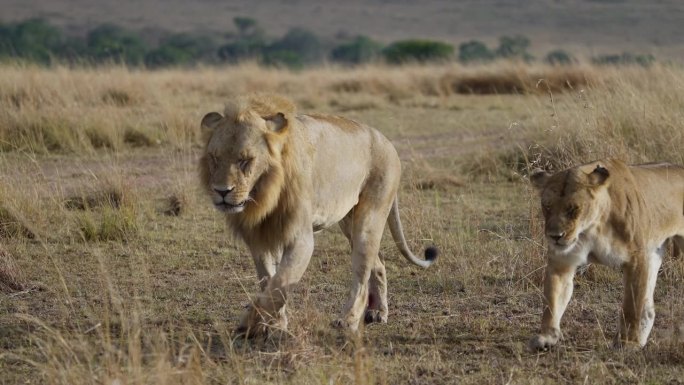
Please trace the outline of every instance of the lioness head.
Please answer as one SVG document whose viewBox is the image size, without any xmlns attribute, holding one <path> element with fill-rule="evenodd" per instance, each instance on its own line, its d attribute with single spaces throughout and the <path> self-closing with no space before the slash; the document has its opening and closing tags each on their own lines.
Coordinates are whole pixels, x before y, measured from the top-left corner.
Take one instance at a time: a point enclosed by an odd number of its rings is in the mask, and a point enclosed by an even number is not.
<svg viewBox="0 0 684 385">
<path fill-rule="evenodd" d="M 600 218 L 608 198 L 606 191 L 610 174 L 608 170 L 599 164 L 591 164 L 565 170 L 552 175 L 544 171 L 536 171 L 530 177 L 532 184 L 540 191 L 542 211 L 545 221 L 545 234 L 548 239 L 550 246 L 560 253 L 569 252 L 577 243 L 583 233 L 597 224 Z"/>
<path fill-rule="evenodd" d="M 283 149 L 286 143 L 290 120 L 294 111 L 293 106 L 283 99 L 276 97 L 254 97 L 238 100 L 227 106 L 224 115 L 214 112 L 206 114 L 200 125 L 208 138 L 204 153 L 200 161 L 200 170 L 204 187 L 208 192 L 216 208 L 228 214 L 241 214 L 250 218 L 250 222 L 257 222 L 277 206 L 279 193 L 283 186 L 284 178 L 282 163 Z"/>
</svg>

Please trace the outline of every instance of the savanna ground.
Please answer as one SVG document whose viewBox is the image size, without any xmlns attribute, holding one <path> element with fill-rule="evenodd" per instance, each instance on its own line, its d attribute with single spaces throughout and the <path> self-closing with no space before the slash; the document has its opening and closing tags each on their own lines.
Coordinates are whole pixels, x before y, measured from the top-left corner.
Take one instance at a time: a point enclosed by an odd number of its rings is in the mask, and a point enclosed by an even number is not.
<svg viewBox="0 0 684 385">
<path fill-rule="evenodd" d="M 538 329 L 542 307 L 541 289 L 545 256 L 537 198 L 525 179 L 531 167 L 554 169 L 611 155 L 632 162 L 663 160 L 684 164 L 684 69 L 672 67 L 606 69 L 499 66 L 468 68 L 451 66 L 347 69 L 322 68 L 296 73 L 245 66 L 230 68 L 148 72 L 122 69 L 44 69 L 4 66 L 0 75 L 0 383 L 122 384 L 159 383 L 425 384 L 430 383 L 610 383 L 684 384 L 684 259 L 665 259 L 656 291 L 657 318 L 649 343 L 644 350 L 616 350 L 611 347 L 622 290 L 620 272 L 594 265 L 577 277 L 575 294 L 563 321 L 565 339 L 550 352 L 530 353 L 524 346 Z M 302 112 L 327 112 L 344 115 L 377 127 L 395 144 L 403 160 L 404 176 L 400 199 L 402 221 L 414 252 L 432 243 L 441 249 L 440 261 L 425 271 L 408 265 L 386 233 L 382 249 L 389 277 L 390 317 L 387 325 L 372 325 L 354 337 L 329 327 L 346 298 L 350 276 L 349 246 L 337 227 L 317 234 L 315 254 L 304 278 L 289 300 L 290 332 L 274 339 L 245 341 L 231 337 L 231 330 L 258 284 L 247 250 L 228 235 L 221 217 L 197 188 L 196 161 L 201 148 L 198 122 L 206 112 L 219 110 L 232 94 L 273 91 L 293 97 Z"/>
</svg>

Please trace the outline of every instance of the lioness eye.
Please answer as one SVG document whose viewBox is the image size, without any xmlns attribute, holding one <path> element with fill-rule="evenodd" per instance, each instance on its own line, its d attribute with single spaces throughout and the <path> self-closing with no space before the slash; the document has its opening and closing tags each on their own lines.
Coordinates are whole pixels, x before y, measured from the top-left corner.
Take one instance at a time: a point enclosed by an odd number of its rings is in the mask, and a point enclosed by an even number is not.
<svg viewBox="0 0 684 385">
<path fill-rule="evenodd" d="M 571 205 L 573 206 L 568 206 L 567 211 L 566 213 L 569 218 L 574 218 L 578 215 L 579 207 L 575 205 Z"/>
</svg>

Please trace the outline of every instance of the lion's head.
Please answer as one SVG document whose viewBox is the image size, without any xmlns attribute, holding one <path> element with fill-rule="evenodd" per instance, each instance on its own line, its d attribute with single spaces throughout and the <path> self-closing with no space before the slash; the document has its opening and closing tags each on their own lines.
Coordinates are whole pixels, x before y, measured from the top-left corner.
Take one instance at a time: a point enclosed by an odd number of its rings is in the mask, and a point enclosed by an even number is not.
<svg viewBox="0 0 684 385">
<path fill-rule="evenodd" d="M 252 96 L 236 100 L 228 104 L 223 115 L 216 112 L 207 113 L 202 120 L 201 125 L 207 137 L 207 141 L 204 153 L 200 160 L 200 170 L 203 186 L 209 194 L 215 207 L 229 215 L 239 217 L 239 222 L 247 226 L 254 226 L 275 209 L 278 203 L 286 178 L 283 158 L 287 149 L 288 137 L 295 110 L 293 105 L 285 99 L 275 96 Z"/>
<path fill-rule="evenodd" d="M 607 169 L 599 164 L 595 163 L 562 171 L 552 175 L 544 171 L 536 171 L 530 177 L 532 184 L 540 191 L 542 211 L 545 221 L 545 234 L 551 246 L 558 252 L 563 253 L 572 250 L 583 233 L 599 223 L 609 198 L 607 191 L 610 173 Z"/>
</svg>

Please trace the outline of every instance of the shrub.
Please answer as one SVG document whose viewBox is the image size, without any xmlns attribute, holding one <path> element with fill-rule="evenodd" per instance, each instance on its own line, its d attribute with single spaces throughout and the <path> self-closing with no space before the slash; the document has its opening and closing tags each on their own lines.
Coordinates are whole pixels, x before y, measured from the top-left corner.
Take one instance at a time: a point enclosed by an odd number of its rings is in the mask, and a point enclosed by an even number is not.
<svg viewBox="0 0 684 385">
<path fill-rule="evenodd" d="M 626 52 L 620 54 L 614 54 L 602 55 L 592 58 L 592 63 L 599 65 L 639 65 L 645 67 L 652 65 L 655 61 L 655 57 L 651 54 L 634 54 Z"/>
<path fill-rule="evenodd" d="M 551 65 L 569 65 L 577 63 L 577 61 L 571 54 L 566 51 L 560 49 L 549 52 L 546 56 L 544 60 L 547 63 Z"/>
<path fill-rule="evenodd" d="M 146 47 L 142 40 L 137 36 L 117 26 L 108 24 L 96 28 L 88 33 L 87 38 L 87 47 L 89 56 L 97 62 L 108 62 L 123 63 L 135 65 L 143 63 L 146 52 Z"/>
<path fill-rule="evenodd" d="M 149 68 L 156 68 L 168 66 L 176 66 L 190 63 L 194 58 L 191 53 L 171 46 L 161 46 L 147 53 L 145 57 L 145 65 Z"/>
<path fill-rule="evenodd" d="M 234 17 L 233 21 L 238 31 L 241 36 L 247 36 L 252 34 L 258 29 L 256 20 L 251 18 L 245 17 Z"/>
<path fill-rule="evenodd" d="M 222 46 L 218 50 L 218 57 L 220 61 L 235 63 L 245 60 L 256 59 L 260 59 L 263 55 L 264 51 L 266 47 L 266 43 L 262 40 L 257 38 L 244 38 Z"/>
<path fill-rule="evenodd" d="M 421 63 L 435 61 L 447 61 L 453 56 L 454 50 L 450 44 L 436 41 L 422 40 L 405 40 L 393 43 L 382 51 L 385 58 L 389 63 L 396 64 L 411 62 L 417 62 Z"/>
<path fill-rule="evenodd" d="M 320 61 L 323 57 L 323 48 L 321 42 L 315 34 L 307 30 L 300 28 L 292 28 L 281 38 L 277 40 L 267 48 L 267 54 L 270 56 L 294 58 L 298 56 L 303 63 L 312 63 Z"/>
<path fill-rule="evenodd" d="M 15 52 L 13 46 L 13 31 L 12 27 L 0 23 L 0 59 L 5 57 L 9 57 L 14 56 Z"/>
<path fill-rule="evenodd" d="M 496 56 L 494 52 L 488 48 L 485 44 L 477 40 L 473 40 L 465 43 L 462 43 L 459 47 L 459 61 L 464 63 L 481 62 L 485 62 L 492 61 Z"/>
<path fill-rule="evenodd" d="M 11 26 L 0 26 L 0 56 L 22 58 L 36 63 L 45 64 L 50 64 L 55 53 L 60 47 L 62 43 L 62 39 L 60 30 L 41 19 L 30 19 Z"/>
<path fill-rule="evenodd" d="M 305 63 L 302 57 L 298 53 L 290 51 L 284 50 L 279 51 L 270 51 L 265 54 L 263 60 L 263 64 L 270 66 L 281 67 L 286 67 L 292 69 L 302 69 Z"/>
<path fill-rule="evenodd" d="M 333 49 L 331 53 L 331 59 L 335 61 L 350 64 L 359 64 L 369 62 L 377 58 L 381 50 L 381 46 L 380 44 L 365 36 L 358 36 L 352 41 L 338 46 Z"/>
<path fill-rule="evenodd" d="M 205 58 L 210 60 L 216 50 L 216 47 L 211 38 L 180 33 L 169 37 L 163 40 L 157 48 L 149 52 L 145 57 L 145 63 L 147 67 L 154 68 L 168 66 L 188 65 Z"/>
<path fill-rule="evenodd" d="M 515 59 L 527 61 L 533 60 L 533 56 L 527 52 L 527 50 L 530 44 L 530 40 L 526 37 L 522 35 L 516 35 L 514 36 L 502 36 L 499 40 L 499 46 L 496 51 L 496 56 L 506 59 Z"/>
</svg>

